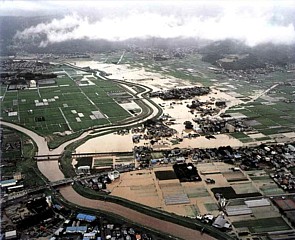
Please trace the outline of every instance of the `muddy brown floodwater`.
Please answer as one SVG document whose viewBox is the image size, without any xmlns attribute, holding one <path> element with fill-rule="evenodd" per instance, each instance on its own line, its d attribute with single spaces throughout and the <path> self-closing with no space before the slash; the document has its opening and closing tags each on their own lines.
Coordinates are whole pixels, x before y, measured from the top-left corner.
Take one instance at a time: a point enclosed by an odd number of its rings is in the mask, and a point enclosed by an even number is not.
<svg viewBox="0 0 295 240">
<path fill-rule="evenodd" d="M 37 161 L 37 164 L 38 168 L 43 175 L 51 182 L 59 181 L 65 178 L 64 175 L 60 169 L 59 166 L 58 160 L 54 161 Z"/>
<path fill-rule="evenodd" d="M 110 212 L 114 213 L 141 225 L 147 226 L 158 231 L 186 240 L 212 240 L 216 238 L 214 238 L 206 234 L 201 234 L 199 231 L 188 228 L 172 223 L 159 219 L 152 217 L 136 211 L 114 203 L 106 202 L 98 200 L 89 199 L 79 195 L 71 186 L 67 186 L 60 188 L 60 192 L 63 197 L 67 200 L 74 204 L 85 206 L 90 208 L 99 209 L 103 211 Z"/>
</svg>

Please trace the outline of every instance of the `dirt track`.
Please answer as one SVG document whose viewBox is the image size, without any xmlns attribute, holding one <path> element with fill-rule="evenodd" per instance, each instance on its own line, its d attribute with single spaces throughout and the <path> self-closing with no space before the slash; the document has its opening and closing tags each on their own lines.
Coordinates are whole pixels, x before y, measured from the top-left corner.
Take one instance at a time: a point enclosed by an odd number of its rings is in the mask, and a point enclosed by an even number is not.
<svg viewBox="0 0 295 240">
<path fill-rule="evenodd" d="M 129 219 L 134 222 L 168 234 L 184 240 L 213 240 L 214 238 L 206 234 L 201 234 L 199 231 L 188 228 L 172 223 L 152 217 L 136 211 L 114 203 L 107 202 L 96 200 L 88 199 L 76 193 L 74 189 L 70 186 L 65 186 L 67 187 L 60 188 L 60 192 L 65 199 L 75 204 L 92 208 L 99 209 L 119 215 L 125 218 Z"/>
</svg>

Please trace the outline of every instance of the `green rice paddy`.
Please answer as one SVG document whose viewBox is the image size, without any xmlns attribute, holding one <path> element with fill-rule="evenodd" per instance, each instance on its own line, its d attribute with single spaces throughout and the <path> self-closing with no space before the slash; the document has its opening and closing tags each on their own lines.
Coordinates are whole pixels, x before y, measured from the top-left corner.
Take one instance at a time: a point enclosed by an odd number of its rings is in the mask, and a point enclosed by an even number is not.
<svg viewBox="0 0 295 240">
<path fill-rule="evenodd" d="M 290 228 L 288 224 L 280 217 L 277 217 L 273 218 L 266 218 L 260 219 L 250 220 L 235 222 L 233 223 L 234 227 L 239 228 L 248 227 L 249 231 L 253 233 L 257 233 L 270 232 L 278 231 L 289 230 Z"/>
<path fill-rule="evenodd" d="M 33 89 L 15 90 L 7 91 L 3 86 L 1 89 L 1 95 L 5 97 L 1 100 L 2 117 L 4 120 L 20 124 L 45 136 L 58 132 L 62 133 L 66 131 L 76 132 L 99 126 L 115 124 L 131 116 L 130 113 L 120 106 L 111 94 L 119 92 L 125 94 L 124 97 L 131 96 L 115 82 L 102 80 L 89 73 L 80 71 L 78 76 L 76 69 L 65 66 L 53 69 L 59 73 L 56 79 L 56 83 L 48 86 L 43 86 Z M 89 76 L 92 85 L 79 86 L 79 81 L 75 80 L 83 78 L 83 75 Z M 8 116 L 8 112 L 16 112 L 17 116 Z M 99 117 L 94 116 L 94 112 L 100 112 Z"/>
</svg>

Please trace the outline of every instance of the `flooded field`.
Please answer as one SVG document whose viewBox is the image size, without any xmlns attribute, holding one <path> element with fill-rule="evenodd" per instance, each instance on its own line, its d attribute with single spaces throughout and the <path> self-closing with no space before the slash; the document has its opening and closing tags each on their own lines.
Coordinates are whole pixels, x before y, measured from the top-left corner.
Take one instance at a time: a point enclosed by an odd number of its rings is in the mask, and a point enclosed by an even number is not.
<svg viewBox="0 0 295 240">
<path fill-rule="evenodd" d="M 101 153 L 124 152 L 131 152 L 135 146 L 150 146 L 149 141 L 145 140 L 140 141 L 140 143 L 134 144 L 132 140 L 132 135 L 134 135 L 130 133 L 125 135 L 109 134 L 102 136 L 93 138 L 87 141 L 75 149 L 77 154 L 86 153 Z M 184 138 L 183 141 L 177 144 L 172 143 L 170 140 L 173 140 L 173 138 L 162 140 L 160 142 L 153 145 L 153 149 L 157 150 L 168 149 L 177 147 L 182 148 L 214 148 L 222 146 L 226 146 L 239 147 L 244 145 L 240 141 L 230 136 L 223 134 L 215 135 L 215 139 L 208 139 L 203 136 L 191 139 L 187 138 Z"/>
<path fill-rule="evenodd" d="M 112 79 L 123 80 L 132 82 L 136 82 L 149 87 L 157 91 L 163 89 L 170 89 L 176 86 L 178 87 L 183 86 L 189 86 L 191 85 L 189 81 L 186 81 L 169 76 L 165 76 L 159 73 L 151 72 L 145 70 L 145 68 L 131 67 L 129 64 L 119 65 L 102 63 L 97 61 L 78 61 L 74 62 L 76 66 L 81 67 L 89 67 L 93 69 L 97 69 L 112 74 L 107 78 Z"/>
<path fill-rule="evenodd" d="M 80 61 L 75 62 L 76 66 L 85 67 L 102 70 L 113 75 L 107 76 L 111 79 L 118 79 L 135 82 L 145 85 L 152 88 L 157 91 L 164 89 L 170 89 L 175 87 L 188 86 L 192 84 L 188 81 L 177 79 L 173 77 L 167 77 L 159 73 L 149 72 L 142 68 L 134 68 L 129 65 L 120 65 L 108 64 L 95 61 Z M 142 141 L 138 144 L 134 144 L 132 141 L 132 134 L 122 136 L 120 135 L 109 134 L 101 137 L 94 138 L 79 146 L 76 150 L 77 153 L 88 153 L 123 152 L 131 151 L 135 145 L 148 145 L 148 141 Z M 153 149 L 165 149 L 173 147 L 188 148 L 210 148 L 230 145 L 234 147 L 238 147 L 243 145 L 240 141 L 232 137 L 225 135 L 217 135 L 215 139 L 208 139 L 204 137 L 199 137 L 195 139 L 184 139 L 183 142 L 176 144 L 173 142 L 173 138 L 164 140 L 153 145 Z M 183 124 L 186 120 L 191 121 L 196 116 L 190 112 L 186 105 L 193 100 L 164 101 L 159 98 L 153 98 L 152 100 L 159 105 L 162 106 L 164 113 L 169 115 L 176 120 L 174 124 L 170 126 L 178 132 L 177 136 L 181 138 L 187 135 Z M 221 100 L 226 101 L 227 105 L 226 109 L 222 109 L 219 114 L 224 111 L 231 106 L 241 103 L 241 101 L 233 96 L 214 88 L 209 95 L 194 98 L 202 102 Z"/>
</svg>

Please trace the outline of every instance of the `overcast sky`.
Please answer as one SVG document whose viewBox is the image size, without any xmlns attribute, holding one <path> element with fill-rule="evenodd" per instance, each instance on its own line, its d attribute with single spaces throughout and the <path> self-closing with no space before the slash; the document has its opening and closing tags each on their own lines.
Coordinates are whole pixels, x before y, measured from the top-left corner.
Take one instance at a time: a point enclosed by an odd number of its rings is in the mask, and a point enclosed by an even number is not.
<svg viewBox="0 0 295 240">
<path fill-rule="evenodd" d="M 236 1 L 149 1 L 62 1 L 1 1 L 0 15 L 26 15 L 61 15 L 57 19 L 33 26 L 15 36 L 20 39 L 38 38 L 40 36 L 45 37 L 39 45 L 43 46 L 55 42 L 77 39 L 102 39 L 114 41 L 120 41 L 132 38 L 147 38 L 151 37 L 170 38 L 199 38 L 211 40 L 221 40 L 230 38 L 240 40 L 251 46 L 261 43 L 269 42 L 290 44 L 295 42 L 294 18 L 295 14 L 295 1 L 264 1 L 258 0 Z"/>
</svg>

